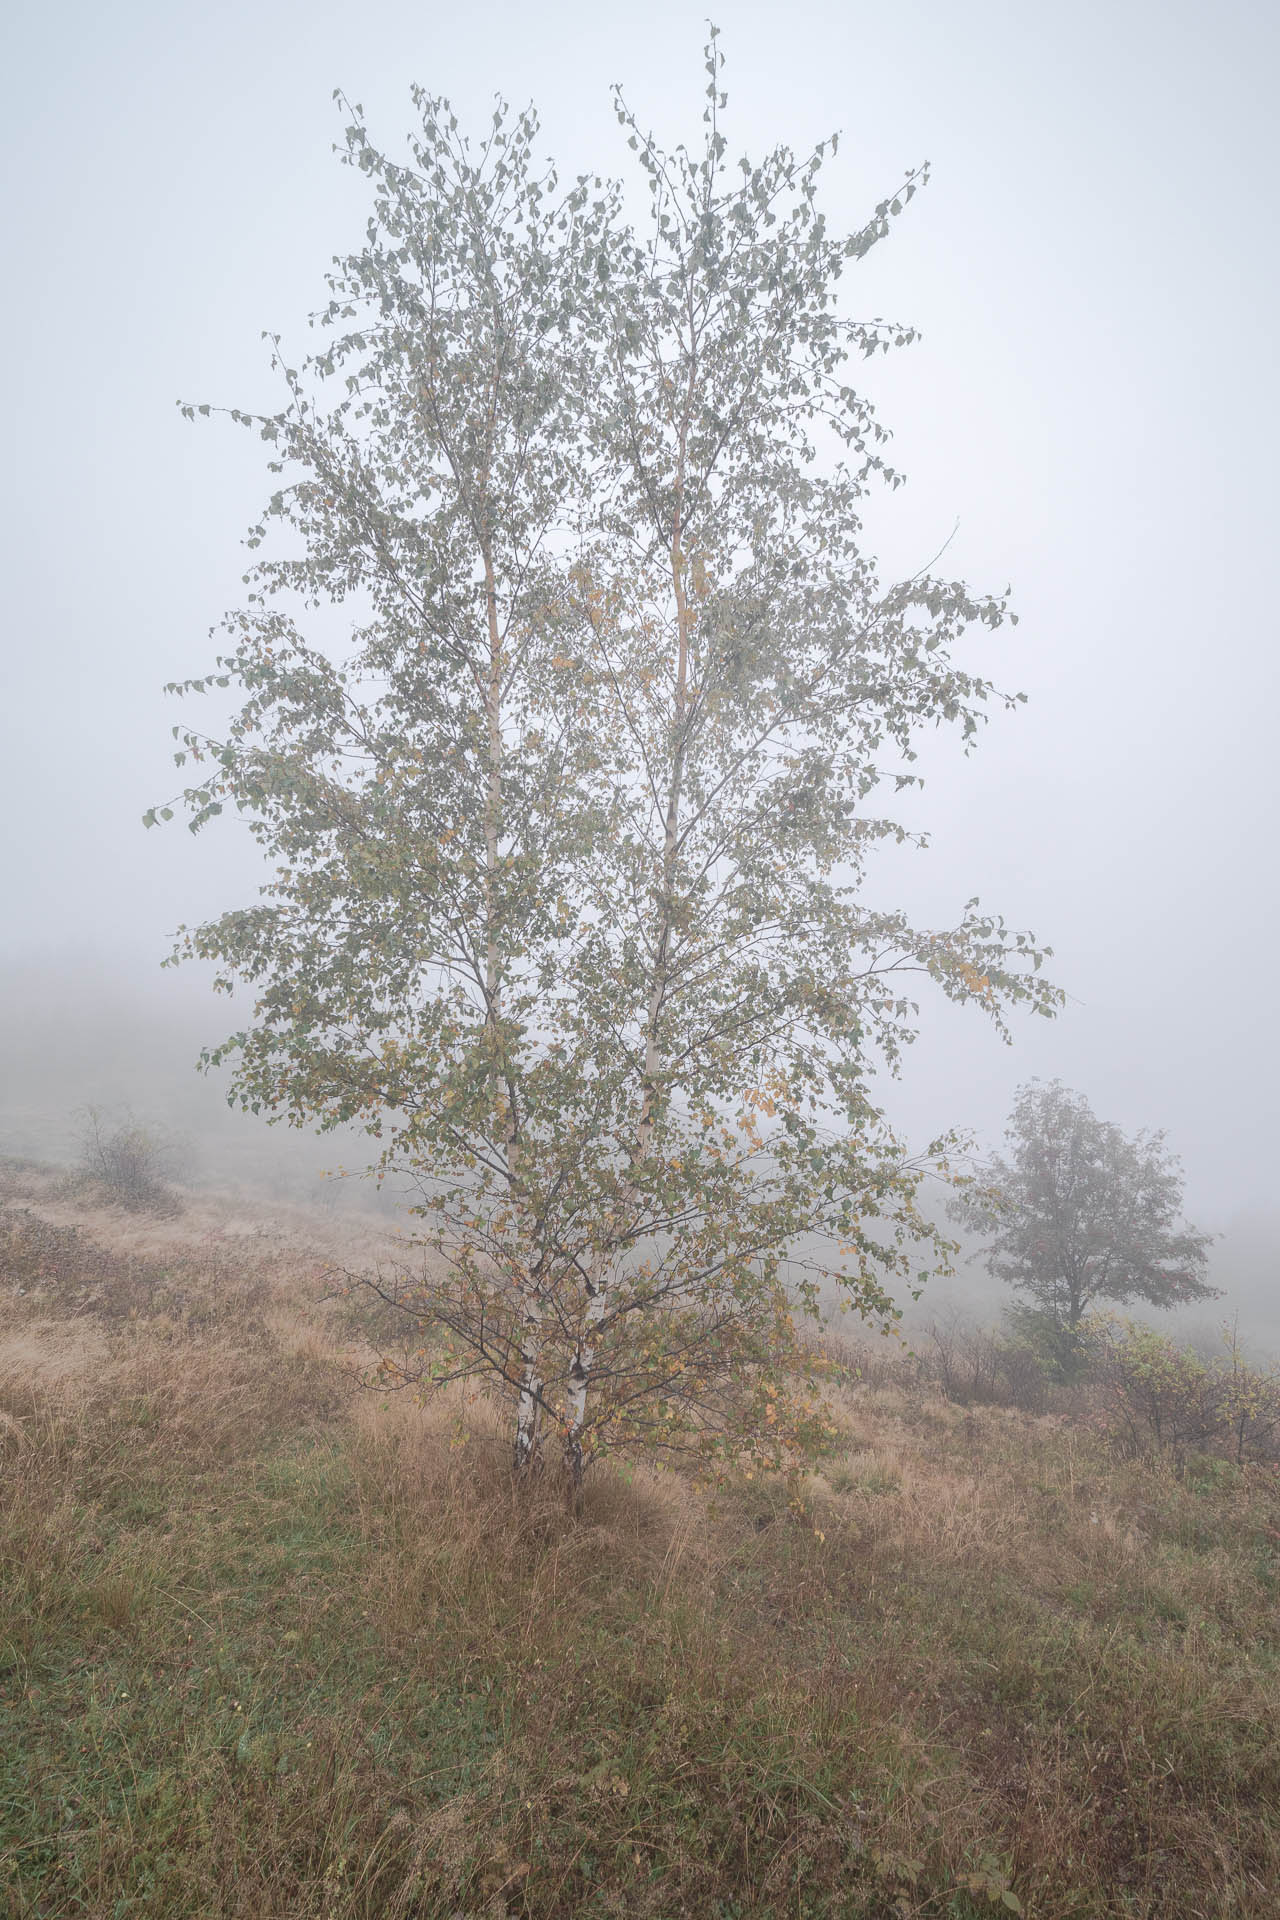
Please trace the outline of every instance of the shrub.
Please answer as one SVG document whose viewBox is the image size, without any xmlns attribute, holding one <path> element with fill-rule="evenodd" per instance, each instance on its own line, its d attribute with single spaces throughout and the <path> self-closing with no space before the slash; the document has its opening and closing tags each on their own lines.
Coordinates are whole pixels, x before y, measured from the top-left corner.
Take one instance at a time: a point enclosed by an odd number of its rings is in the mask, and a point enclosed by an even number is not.
<svg viewBox="0 0 1280 1920">
<path fill-rule="evenodd" d="M 83 1175 L 106 1189 L 110 1196 L 128 1210 L 143 1212 L 177 1212 L 179 1204 L 165 1182 L 178 1176 L 181 1155 L 177 1142 L 140 1123 L 127 1108 L 113 1116 L 100 1107 L 90 1105 L 84 1112 L 79 1142 L 79 1168 Z"/>
<path fill-rule="evenodd" d="M 1141 1324 L 1101 1316 L 1089 1324 L 1086 1335 L 1090 1378 L 1101 1388 L 1105 1410 L 1112 1428 L 1134 1452 L 1153 1447 L 1185 1455 L 1191 1451 L 1224 1455 L 1238 1463 L 1280 1460 L 1280 1371 L 1247 1364 L 1234 1326 L 1224 1329 L 1225 1354 L 1208 1358 Z"/>
<path fill-rule="evenodd" d="M 1051 1373 L 1042 1355 L 1026 1340 L 977 1324 L 955 1311 L 944 1320 L 936 1320 L 930 1325 L 928 1363 L 935 1382 L 946 1399 L 961 1405 L 982 1404 L 1013 1406 L 1032 1413 L 1044 1410 Z"/>
</svg>

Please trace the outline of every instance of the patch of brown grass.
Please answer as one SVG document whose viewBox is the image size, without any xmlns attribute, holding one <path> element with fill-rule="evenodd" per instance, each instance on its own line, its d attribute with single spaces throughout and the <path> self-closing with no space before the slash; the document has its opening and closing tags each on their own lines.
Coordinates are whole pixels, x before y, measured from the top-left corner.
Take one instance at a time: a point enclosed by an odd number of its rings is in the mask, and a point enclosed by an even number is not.
<svg viewBox="0 0 1280 1920">
<path fill-rule="evenodd" d="M 505 1428 L 484 1402 L 453 1393 L 425 1414 L 406 1398 L 353 1395 L 343 1375 L 342 1323 L 315 1304 L 313 1256 L 292 1244 L 150 1245 L 165 1274 L 136 1314 L 115 1313 L 98 1257 L 137 1261 L 137 1246 L 89 1249 L 83 1237 L 49 1242 L 76 1271 L 59 1287 L 34 1274 L 44 1320 L 100 1329 L 109 1361 L 54 1383 L 0 1382 L 0 1887 L 17 1919 L 156 1920 L 448 1920 L 465 1916 L 943 1920 L 1020 1910 L 1038 1920 L 1272 1920 L 1280 1869 L 1280 1489 L 1268 1470 L 1113 1458 L 1099 1435 L 1049 1417 L 946 1405 L 908 1374 L 834 1393 L 843 1449 L 802 1487 L 759 1478 L 708 1492 L 670 1473 L 597 1471 L 575 1519 L 552 1484 L 513 1486 Z"/>
</svg>

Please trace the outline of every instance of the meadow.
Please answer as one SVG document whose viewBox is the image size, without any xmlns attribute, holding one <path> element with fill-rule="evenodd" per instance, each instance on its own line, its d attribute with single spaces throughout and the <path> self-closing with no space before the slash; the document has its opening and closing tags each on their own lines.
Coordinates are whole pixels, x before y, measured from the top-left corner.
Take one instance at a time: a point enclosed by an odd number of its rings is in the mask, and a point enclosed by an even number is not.
<svg viewBox="0 0 1280 1920">
<path fill-rule="evenodd" d="M 837 1441 L 803 1483 L 742 1477 L 716 1489 L 642 1463 L 593 1470 L 576 1519 L 552 1486 L 513 1488 L 505 1434 L 490 1406 L 455 1395 L 428 1408 L 356 1384 L 369 1333 L 352 1301 L 330 1297 L 334 1246 L 296 1214 L 272 1220 L 203 1195 L 169 1218 L 140 1219 L 43 1168 L 13 1164 L 0 1182 L 0 1903 L 13 1920 L 569 1920 L 783 1920 L 1024 1914 L 1037 1920 L 1272 1920 L 1280 1910 L 1280 1477 L 1274 1467 L 1133 1452 L 1083 1413 L 951 1404 L 885 1341 L 841 1350 L 829 1390 Z"/>
</svg>

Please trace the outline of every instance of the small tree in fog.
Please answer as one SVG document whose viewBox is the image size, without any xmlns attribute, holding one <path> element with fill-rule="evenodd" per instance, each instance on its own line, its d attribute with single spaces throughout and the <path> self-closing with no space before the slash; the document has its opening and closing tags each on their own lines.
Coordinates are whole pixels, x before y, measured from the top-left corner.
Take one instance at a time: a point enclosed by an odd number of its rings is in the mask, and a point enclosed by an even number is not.
<svg viewBox="0 0 1280 1920">
<path fill-rule="evenodd" d="M 873 482 L 896 484 L 872 410 L 848 383 L 848 361 L 909 340 L 904 329 L 840 316 L 836 292 L 918 188 L 916 174 L 852 236 L 830 235 L 815 202 L 820 168 L 835 147 L 729 162 L 713 42 L 701 143 L 668 154 L 617 104 L 649 204 L 634 227 L 615 188 L 584 178 L 564 190 L 535 158 L 535 120 L 499 111 L 473 147 L 443 103 L 422 93 L 406 159 L 379 150 L 355 109 L 344 156 L 374 188 L 367 244 L 334 271 L 320 350 L 284 378 L 287 404 L 273 417 L 234 416 L 270 443 L 280 484 L 250 545 L 284 528 L 281 553 L 257 564 L 213 675 L 173 690 L 235 685 L 244 703 L 221 734 L 182 729 L 178 760 L 205 764 L 184 797 L 194 830 L 231 802 L 276 867 L 260 902 L 183 933 L 180 951 L 217 961 L 220 987 L 251 983 L 254 1017 L 206 1058 L 233 1063 L 235 1097 L 301 1125 L 359 1124 L 381 1143 L 379 1168 L 416 1179 L 424 1264 L 386 1290 L 411 1335 L 394 1373 L 421 1384 L 479 1377 L 509 1395 L 521 1467 L 554 1435 L 576 1480 L 591 1457 L 633 1444 L 784 1457 L 813 1412 L 789 1387 L 794 1313 L 832 1276 L 862 1312 L 891 1312 L 887 1283 L 933 1233 L 913 1207 L 924 1163 L 907 1158 L 871 1100 L 868 1076 L 912 1035 L 914 977 L 1001 1018 L 1011 1004 L 1052 1010 L 1034 942 L 969 904 L 952 926 L 925 930 L 863 899 L 868 854 L 903 831 L 872 806 L 888 760 L 902 786 L 916 731 L 947 723 L 970 745 L 994 688 L 955 658 L 972 631 L 1000 626 L 1005 603 L 931 576 L 884 585 L 860 543 L 859 504 Z M 349 643 L 314 636 L 315 608 L 350 605 Z M 798 1242 L 830 1251 L 789 1263 Z"/>
<path fill-rule="evenodd" d="M 165 1182 L 178 1177 L 184 1156 L 180 1143 L 139 1121 L 127 1108 L 113 1112 L 96 1105 L 89 1105 L 80 1116 L 78 1164 L 81 1173 L 104 1188 L 110 1196 L 131 1211 L 174 1212 L 179 1206 Z"/>
<path fill-rule="evenodd" d="M 1069 1351 L 1085 1315 L 1098 1302 L 1144 1301 L 1161 1309 L 1217 1296 L 1204 1277 L 1211 1237 L 1180 1221 L 1183 1183 L 1178 1160 L 1164 1148 L 1164 1133 L 1141 1133 L 1129 1140 L 1117 1126 L 1097 1120 L 1085 1098 L 1056 1082 L 1021 1087 L 1006 1134 L 1010 1156 L 994 1156 L 952 1210 L 961 1223 L 986 1236 L 987 1270 L 1013 1287 L 1050 1335 L 1063 1334 Z"/>
</svg>

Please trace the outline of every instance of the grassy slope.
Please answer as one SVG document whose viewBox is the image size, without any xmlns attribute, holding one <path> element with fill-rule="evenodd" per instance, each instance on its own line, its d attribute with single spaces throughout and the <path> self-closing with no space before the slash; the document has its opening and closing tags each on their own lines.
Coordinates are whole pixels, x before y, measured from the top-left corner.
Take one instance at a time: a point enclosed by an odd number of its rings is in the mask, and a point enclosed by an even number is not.
<svg viewBox="0 0 1280 1920">
<path fill-rule="evenodd" d="M 843 1446 L 798 1510 L 783 1487 L 745 1482 L 712 1498 L 671 1477 L 599 1475 L 576 1525 L 546 1493 L 516 1500 L 483 1410 L 453 1420 L 346 1393 L 324 1316 L 301 1305 L 306 1258 L 178 1243 L 137 1253 L 135 1224 L 97 1214 L 92 1242 L 39 1183 L 12 1195 L 0 1228 L 0 1892 L 13 1916 L 245 1916 L 245 1920 L 608 1915 L 725 1920 L 771 1915 L 1271 1916 L 1280 1912 L 1280 1491 L 1273 1476 L 1209 1465 L 1180 1479 L 1161 1463 L 1115 1463 L 1093 1435 L 995 1410 L 968 1414 L 888 1386 L 842 1395 Z M 38 1328 L 60 1375 L 35 1384 L 4 1364 Z"/>
</svg>

